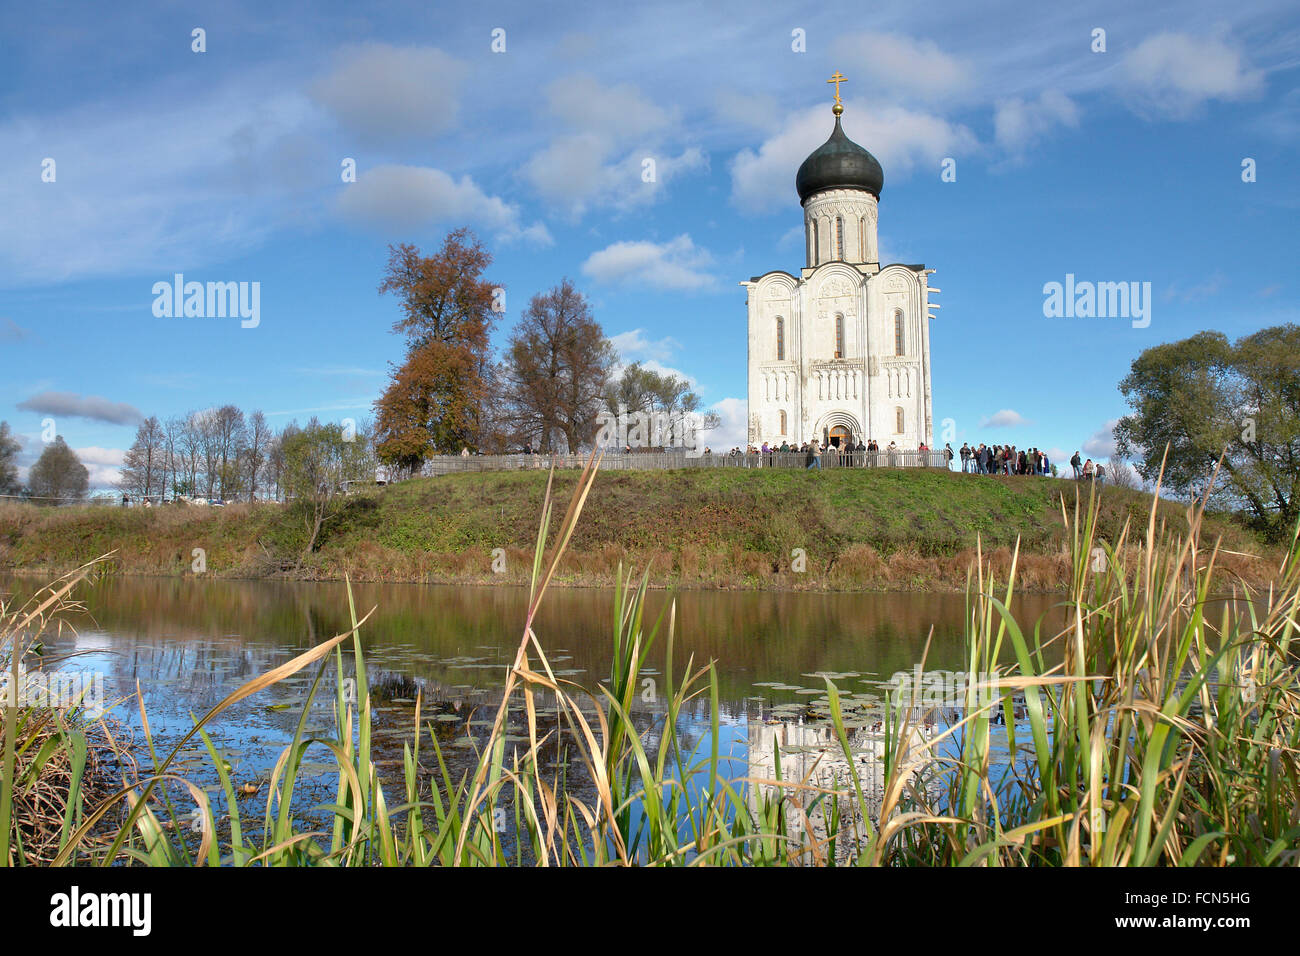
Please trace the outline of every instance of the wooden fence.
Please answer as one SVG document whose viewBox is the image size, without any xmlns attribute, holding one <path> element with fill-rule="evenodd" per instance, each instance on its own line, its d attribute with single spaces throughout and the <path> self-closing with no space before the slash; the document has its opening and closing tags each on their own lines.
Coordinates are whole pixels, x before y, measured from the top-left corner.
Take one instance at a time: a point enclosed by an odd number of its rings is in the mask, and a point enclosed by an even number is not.
<svg viewBox="0 0 1300 956">
<path fill-rule="evenodd" d="M 605 470 L 660 470 L 690 468 L 805 468 L 809 466 L 809 454 L 797 452 L 779 452 L 739 454 L 692 454 L 681 451 L 635 451 L 628 452 L 606 452 L 600 466 Z M 423 475 L 439 475 L 460 472 L 509 471 L 549 468 L 553 462 L 556 468 L 582 468 L 587 460 L 587 455 L 566 455 L 515 454 L 507 455 L 435 456 L 426 461 Z M 920 451 L 839 452 L 832 447 L 820 455 L 821 468 L 868 467 L 913 468 L 917 467 L 948 468 L 944 451 Z"/>
</svg>

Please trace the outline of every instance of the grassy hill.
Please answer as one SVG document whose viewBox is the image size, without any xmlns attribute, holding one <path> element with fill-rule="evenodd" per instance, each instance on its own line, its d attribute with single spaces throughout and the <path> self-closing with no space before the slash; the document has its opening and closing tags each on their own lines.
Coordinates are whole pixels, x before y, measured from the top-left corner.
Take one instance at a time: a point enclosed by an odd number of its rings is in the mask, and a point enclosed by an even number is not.
<svg viewBox="0 0 1300 956">
<path fill-rule="evenodd" d="M 656 584 L 733 588 L 854 589 L 963 588 L 979 537 L 995 568 L 1005 573 L 1015 539 L 1022 541 L 1021 582 L 1030 589 L 1052 590 L 1069 581 L 1061 497 L 1072 515 L 1077 484 L 1049 478 L 969 476 L 934 470 L 788 470 L 693 469 L 667 472 L 605 472 L 598 475 L 564 564 L 564 583 L 598 585 L 612 582 L 620 562 L 639 571 L 649 564 Z M 0 505 L 0 569 L 64 570 L 115 549 L 114 568 L 125 573 L 189 575 L 195 547 L 204 549 L 208 574 L 233 577 L 342 578 L 439 582 L 516 583 L 527 581 L 546 480 L 544 471 L 453 475 L 407 482 L 348 499 L 342 514 L 325 525 L 316 551 L 299 566 L 306 531 L 300 512 L 290 505 L 260 504 L 213 509 L 179 506 L 143 509 L 86 506 L 53 510 L 24 505 Z M 1244 554 L 1223 559 L 1251 581 L 1265 581 L 1276 567 L 1276 556 L 1242 526 L 1227 517 L 1211 517 L 1205 541 L 1221 535 L 1224 547 Z M 1126 488 L 1100 488 L 1099 532 L 1113 542 L 1127 520 L 1144 534 L 1151 498 Z M 1186 527 L 1185 507 L 1163 501 L 1159 515 L 1174 530 Z M 558 508 L 562 511 L 577 480 L 577 472 L 560 472 L 556 479 Z M 494 548 L 504 551 L 505 573 L 492 571 Z M 795 548 L 807 554 L 803 573 L 791 569 Z"/>
</svg>

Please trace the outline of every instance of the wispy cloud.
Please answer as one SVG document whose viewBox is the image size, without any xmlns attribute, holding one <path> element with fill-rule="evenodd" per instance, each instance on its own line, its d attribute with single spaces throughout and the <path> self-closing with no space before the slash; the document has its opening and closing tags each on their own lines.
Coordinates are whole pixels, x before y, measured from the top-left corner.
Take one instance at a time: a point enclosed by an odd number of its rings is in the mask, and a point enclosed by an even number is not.
<svg viewBox="0 0 1300 956">
<path fill-rule="evenodd" d="M 372 408 L 376 399 L 372 397 L 363 399 L 353 398 L 342 399 L 336 402 L 316 406 L 292 409 L 271 411 L 266 413 L 267 417 L 277 416 L 312 415 L 327 412 L 355 410 Z"/>
<path fill-rule="evenodd" d="M 1189 286 L 1183 286 L 1178 283 L 1173 283 L 1163 291 L 1162 296 L 1163 301 L 1175 301 L 1187 304 L 1210 298 L 1219 293 L 1229 282 L 1226 276 L 1220 269 Z"/>
<path fill-rule="evenodd" d="M 1045 90 L 1034 101 L 1013 98 L 1000 101 L 996 106 L 994 118 L 995 142 L 1015 159 L 1022 159 L 1026 151 L 1044 139 L 1058 127 L 1076 128 L 1079 124 L 1079 112 L 1074 102 L 1058 90 Z"/>
<path fill-rule="evenodd" d="M 10 318 L 0 318 L 0 342 L 17 343 L 31 341 L 35 335 L 29 330 L 20 326 Z"/>
<path fill-rule="evenodd" d="M 297 374 L 318 377 L 353 376 L 357 377 L 372 376 L 382 376 L 387 374 L 386 370 L 344 366 L 325 366 L 321 367 L 305 367 L 294 369 Z"/>
</svg>

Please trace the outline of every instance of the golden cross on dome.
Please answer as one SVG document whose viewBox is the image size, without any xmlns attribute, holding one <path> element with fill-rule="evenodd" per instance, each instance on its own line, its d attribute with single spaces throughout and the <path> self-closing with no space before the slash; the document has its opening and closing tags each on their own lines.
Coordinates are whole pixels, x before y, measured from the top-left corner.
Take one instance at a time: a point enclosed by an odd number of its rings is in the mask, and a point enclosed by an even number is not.
<svg viewBox="0 0 1300 956">
<path fill-rule="evenodd" d="M 839 84 L 848 80 L 837 70 L 830 79 L 825 82 L 835 84 L 835 107 L 842 109 L 842 105 L 839 88 Z"/>
</svg>

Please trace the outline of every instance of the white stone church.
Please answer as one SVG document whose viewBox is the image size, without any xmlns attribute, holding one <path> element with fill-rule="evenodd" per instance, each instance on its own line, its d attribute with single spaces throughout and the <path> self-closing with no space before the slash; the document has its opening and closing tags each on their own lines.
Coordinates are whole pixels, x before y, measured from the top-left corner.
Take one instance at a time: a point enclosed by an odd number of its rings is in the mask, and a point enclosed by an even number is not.
<svg viewBox="0 0 1300 956">
<path fill-rule="evenodd" d="M 795 184 L 804 212 L 806 264 L 797 275 L 777 270 L 744 281 L 748 298 L 748 440 L 751 445 L 799 443 L 813 439 L 836 446 L 875 439 L 883 450 L 893 441 L 902 451 L 933 444 L 929 339 L 929 296 L 928 275 L 934 271 L 921 265 L 879 264 L 876 214 L 884 180 L 881 164 L 865 149 L 848 139 L 841 126 L 842 107 L 837 91 L 831 137 L 801 164 Z"/>
</svg>

